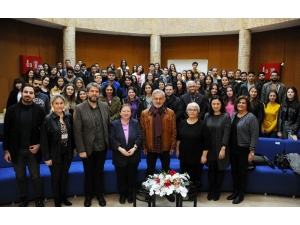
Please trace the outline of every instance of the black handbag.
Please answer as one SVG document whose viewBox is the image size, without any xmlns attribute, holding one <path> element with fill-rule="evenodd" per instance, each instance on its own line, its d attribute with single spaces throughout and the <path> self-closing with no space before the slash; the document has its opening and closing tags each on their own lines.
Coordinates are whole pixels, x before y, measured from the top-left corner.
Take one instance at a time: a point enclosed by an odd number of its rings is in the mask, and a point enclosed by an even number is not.
<svg viewBox="0 0 300 225">
<path fill-rule="evenodd" d="M 272 161 L 271 161 L 267 158 L 268 157 L 260 154 L 255 153 L 257 154 L 254 155 L 254 159 L 250 162 L 249 162 L 248 166 L 248 170 L 254 170 L 257 164 L 258 165 L 267 165 L 272 168 L 273 168 L 274 170 L 275 166 Z"/>
<path fill-rule="evenodd" d="M 290 168 L 290 164 L 285 153 L 285 150 L 282 151 L 275 156 L 273 162 L 276 166 L 284 172 L 285 172 Z"/>
</svg>

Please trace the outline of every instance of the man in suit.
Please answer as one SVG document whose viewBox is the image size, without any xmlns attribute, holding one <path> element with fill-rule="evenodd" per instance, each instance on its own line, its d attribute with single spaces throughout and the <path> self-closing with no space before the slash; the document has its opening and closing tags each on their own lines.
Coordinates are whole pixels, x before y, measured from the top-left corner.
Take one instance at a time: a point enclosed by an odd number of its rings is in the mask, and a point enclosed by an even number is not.
<svg viewBox="0 0 300 225">
<path fill-rule="evenodd" d="M 82 104 L 76 105 L 74 116 L 74 135 L 77 151 L 82 159 L 85 177 L 84 188 L 85 196 L 84 207 L 90 207 L 93 195 L 95 194 L 98 200 L 100 206 L 105 206 L 106 202 L 104 198 L 104 184 L 103 173 L 106 154 L 109 149 L 109 139 L 108 134 L 110 122 L 110 117 L 108 105 L 98 100 L 100 93 L 100 86 L 96 83 L 93 82 L 87 85 L 87 90 L 88 100 Z"/>
<path fill-rule="evenodd" d="M 189 81 L 187 85 L 188 90 L 189 92 L 181 96 L 182 110 L 183 119 L 187 119 L 188 117 L 186 110 L 188 104 L 192 102 L 196 102 L 200 107 L 200 112 L 198 115 L 199 119 L 204 120 L 204 116 L 207 111 L 207 100 L 204 95 L 200 94 L 201 93 L 196 93 L 196 85 L 194 81 Z"/>
<path fill-rule="evenodd" d="M 10 107 L 7 111 L 4 121 L 3 144 L 3 150 L 6 152 L 4 157 L 7 162 L 13 164 L 14 169 L 16 176 L 18 191 L 20 199 L 19 207 L 28 207 L 26 178 L 26 164 L 27 164 L 33 184 L 35 197 L 35 203 L 37 207 L 44 207 L 42 199 L 42 180 L 40 174 L 40 168 L 39 164 L 42 158 L 42 155 L 40 150 L 40 129 L 46 114 L 45 109 L 41 106 L 33 103 L 35 96 L 34 88 L 30 85 L 26 85 L 22 88 L 21 101 Z"/>
</svg>

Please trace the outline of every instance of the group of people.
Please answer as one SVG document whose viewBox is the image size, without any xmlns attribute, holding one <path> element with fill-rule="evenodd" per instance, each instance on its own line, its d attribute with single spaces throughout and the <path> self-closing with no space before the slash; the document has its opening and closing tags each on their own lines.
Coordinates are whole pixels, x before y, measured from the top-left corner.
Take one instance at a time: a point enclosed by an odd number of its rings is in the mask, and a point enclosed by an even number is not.
<svg viewBox="0 0 300 225">
<path fill-rule="evenodd" d="M 112 64 L 100 71 L 98 62 L 91 66 L 90 71 L 86 71 L 86 65 L 80 61 L 72 68 L 70 60 L 65 60 L 65 70 L 60 62 L 51 67 L 45 62 L 36 74 L 32 69 L 28 71 L 24 79 L 15 78 L 13 90 L 8 99 L 4 123 L 3 146 L 6 162 L 12 162 L 15 170 L 20 201 L 19 206 L 23 207 L 28 205 L 26 185 L 26 163 L 33 181 L 36 206 L 44 206 L 42 199 L 42 182 L 39 170 L 39 166 L 42 156 L 51 173 L 51 182 L 55 206 L 73 205 L 66 197 L 67 178 L 72 159 L 77 153 L 82 160 L 85 179 L 84 183 L 85 207 L 91 206 L 93 196 L 96 196 L 100 206 L 105 206 L 104 189 L 104 167 L 107 151 L 113 150 L 113 162 L 116 172 L 121 204 L 133 202 L 133 191 L 142 151 L 147 157 L 147 167 L 146 176 L 155 174 L 156 162 L 159 156 L 164 171 L 170 171 L 170 155 L 175 154 L 180 161 L 181 173 L 187 172 L 194 184 L 201 186 L 201 175 L 204 164 L 209 168 L 209 191 L 206 199 L 218 201 L 225 170 L 231 164 L 234 192 L 226 198 L 234 204 L 238 204 L 244 200 L 244 194 L 247 184 L 247 172 L 248 162 L 253 160 L 259 136 L 297 139 L 300 123 L 300 106 L 296 87 L 286 88 L 279 80 L 279 74 L 275 70 L 271 74 L 271 81 L 266 82 L 263 71 L 259 73 L 259 81 L 255 83 L 255 73 L 236 71 L 236 78 L 233 71 L 222 70 L 220 77 L 215 66 L 206 74 L 197 69 L 198 63 L 194 62 L 190 70 L 177 72 L 174 64 L 161 70 L 159 63 L 149 63 L 149 73 L 144 74 L 143 65 L 134 65 L 130 72 L 126 61 L 122 59 L 118 70 Z M 175 201 L 174 195 L 168 195 L 167 200 Z"/>
</svg>

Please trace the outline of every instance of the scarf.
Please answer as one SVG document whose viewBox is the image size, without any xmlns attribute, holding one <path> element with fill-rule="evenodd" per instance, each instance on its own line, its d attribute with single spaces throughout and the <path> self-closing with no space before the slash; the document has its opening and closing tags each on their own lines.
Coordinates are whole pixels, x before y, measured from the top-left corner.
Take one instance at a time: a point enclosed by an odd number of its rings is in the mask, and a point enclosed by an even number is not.
<svg viewBox="0 0 300 225">
<path fill-rule="evenodd" d="M 150 109 L 154 116 L 154 145 L 156 152 L 161 153 L 162 149 L 161 150 L 162 144 L 162 114 L 165 110 L 165 107 L 163 106 L 159 108 L 156 108 L 153 104 Z"/>
</svg>

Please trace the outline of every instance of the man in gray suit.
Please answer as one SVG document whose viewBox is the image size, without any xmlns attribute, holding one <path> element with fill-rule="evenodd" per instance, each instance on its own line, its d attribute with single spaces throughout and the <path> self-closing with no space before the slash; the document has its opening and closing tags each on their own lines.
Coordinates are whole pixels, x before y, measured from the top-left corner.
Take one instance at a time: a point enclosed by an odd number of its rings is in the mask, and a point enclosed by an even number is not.
<svg viewBox="0 0 300 225">
<path fill-rule="evenodd" d="M 110 122 L 110 117 L 108 105 L 98 100 L 100 93 L 100 87 L 97 83 L 91 82 L 87 87 L 88 101 L 85 102 L 76 106 L 74 114 L 74 135 L 77 151 L 82 159 L 85 177 L 84 186 L 85 197 L 84 206 L 90 208 L 93 195 L 95 194 L 98 200 L 100 206 L 105 206 L 106 202 L 103 195 L 104 193 L 104 184 L 103 173 L 106 154 L 109 149 L 109 139 L 108 134 Z"/>
</svg>

